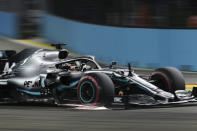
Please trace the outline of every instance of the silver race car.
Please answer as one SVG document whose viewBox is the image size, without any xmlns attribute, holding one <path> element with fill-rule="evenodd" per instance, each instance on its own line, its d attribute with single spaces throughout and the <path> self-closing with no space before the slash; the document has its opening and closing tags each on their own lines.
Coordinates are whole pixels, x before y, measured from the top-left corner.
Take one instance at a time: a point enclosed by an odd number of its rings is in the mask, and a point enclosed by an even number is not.
<svg viewBox="0 0 197 131">
<path fill-rule="evenodd" d="M 72 103 L 93 105 L 116 106 L 118 105 L 127 107 L 131 105 L 149 105 L 147 106 L 155 105 L 180 104 L 192 102 L 196 102 L 195 95 L 197 94 L 185 90 L 185 82 L 183 76 L 180 71 L 172 67 L 168 67 L 156 69 L 155 72 L 148 76 L 140 76 L 134 72 L 129 63 L 127 68 L 116 68 L 114 61 L 109 67 L 102 67 L 95 61 L 94 57 L 90 56 L 73 57 L 69 55 L 68 51 L 64 49 L 58 48 L 57 50 L 39 49 L 26 49 L 16 54 L 15 51 L 0 51 L 0 57 L 1 67 L 0 84 L 0 102 L 15 102 L 19 103 L 24 102 L 48 102 L 57 104 Z"/>
</svg>

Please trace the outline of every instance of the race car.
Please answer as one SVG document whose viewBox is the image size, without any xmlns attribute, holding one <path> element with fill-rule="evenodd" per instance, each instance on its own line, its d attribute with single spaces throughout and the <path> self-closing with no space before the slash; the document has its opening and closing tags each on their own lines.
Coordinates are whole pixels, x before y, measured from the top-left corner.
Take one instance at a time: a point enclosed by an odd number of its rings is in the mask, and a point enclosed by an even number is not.
<svg viewBox="0 0 197 131">
<path fill-rule="evenodd" d="M 102 67 L 98 64 L 93 56 L 88 56 L 72 57 L 66 49 L 59 48 L 55 50 L 43 49 L 26 49 L 16 54 L 15 51 L 0 51 L 0 56 L 1 66 L 4 66 L 1 72 L 0 79 L 0 102 L 15 102 L 19 103 L 24 102 L 47 102 L 57 104 L 71 103 L 108 106 L 121 105 L 127 106 L 130 105 L 160 105 L 180 103 L 195 102 L 195 94 L 185 90 L 185 82 L 183 76 L 180 71 L 172 67 L 168 67 L 156 69 L 155 72 L 148 76 L 138 76 L 133 70 L 130 64 L 128 64 L 128 68 L 116 68 L 116 62 L 112 62 L 110 66 L 106 67 Z"/>
</svg>

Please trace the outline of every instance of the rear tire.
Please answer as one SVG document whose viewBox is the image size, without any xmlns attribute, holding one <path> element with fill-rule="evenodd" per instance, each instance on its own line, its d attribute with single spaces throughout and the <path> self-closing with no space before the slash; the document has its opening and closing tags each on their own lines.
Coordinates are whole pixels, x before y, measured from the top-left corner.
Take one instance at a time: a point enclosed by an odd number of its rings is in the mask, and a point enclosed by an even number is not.
<svg viewBox="0 0 197 131">
<path fill-rule="evenodd" d="M 77 91 L 79 101 L 83 104 L 88 104 L 99 105 L 99 104 L 107 106 L 108 105 L 111 103 L 114 93 L 114 85 L 110 77 L 103 73 L 91 73 L 82 77 L 79 83 L 78 82 Z"/>
<path fill-rule="evenodd" d="M 175 68 L 173 67 L 167 67 L 163 68 L 160 68 L 156 69 L 154 73 L 152 73 L 151 77 L 152 78 L 150 79 L 155 81 L 155 85 L 159 87 L 160 89 L 173 93 L 177 90 L 185 90 L 185 81 L 183 76 L 181 72 Z"/>
</svg>

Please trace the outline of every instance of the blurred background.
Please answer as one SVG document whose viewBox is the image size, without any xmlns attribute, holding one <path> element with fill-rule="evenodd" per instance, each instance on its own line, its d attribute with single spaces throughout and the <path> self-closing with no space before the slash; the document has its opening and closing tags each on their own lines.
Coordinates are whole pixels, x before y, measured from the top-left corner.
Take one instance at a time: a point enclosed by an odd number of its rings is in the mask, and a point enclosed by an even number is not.
<svg viewBox="0 0 197 131">
<path fill-rule="evenodd" d="M 160 28 L 187 28 L 196 27 L 195 21 L 197 6 L 197 0 L 106 0 L 74 0 L 70 1 L 62 0 L 48 0 L 49 6 L 48 11 L 53 14 L 59 16 L 66 18 L 77 20 L 83 22 L 113 26 L 128 27 L 139 27 Z"/>
<path fill-rule="evenodd" d="M 71 0 L 0 0 L 0 35 L 17 39 L 22 39 L 43 38 L 51 42 L 65 42 L 69 44 L 67 48 L 81 54 L 88 54 L 95 55 L 98 59 L 109 62 L 114 60 L 118 61 L 120 65 L 125 65 L 130 62 L 137 67 L 155 68 L 163 66 L 173 66 L 183 70 L 197 71 L 196 51 L 197 47 L 196 41 L 197 27 L 197 0 Z"/>
</svg>

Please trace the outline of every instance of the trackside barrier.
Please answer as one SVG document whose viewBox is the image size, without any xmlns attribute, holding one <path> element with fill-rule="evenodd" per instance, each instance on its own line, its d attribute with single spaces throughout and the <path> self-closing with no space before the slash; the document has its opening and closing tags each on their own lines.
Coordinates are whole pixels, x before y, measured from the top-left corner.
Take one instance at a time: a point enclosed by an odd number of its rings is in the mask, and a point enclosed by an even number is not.
<svg viewBox="0 0 197 131">
<path fill-rule="evenodd" d="M 98 59 L 110 62 L 111 61 L 116 60 L 121 65 L 125 65 L 129 62 L 133 63 L 133 66 L 154 68 L 164 66 L 172 66 L 180 68 L 186 70 L 193 70 L 197 71 L 197 62 L 196 57 L 197 43 L 196 45 L 197 40 L 196 33 L 197 35 L 197 30 L 175 29 L 157 29 L 135 28 L 121 28 L 117 27 L 103 26 L 91 24 L 82 23 L 54 16 L 47 14 L 43 14 L 42 35 L 46 38 L 54 42 L 64 42 L 69 43 L 68 48 L 76 52 L 83 54 L 88 54 L 95 55 Z"/>
<path fill-rule="evenodd" d="M 19 15 L 15 13 L 1 12 L 0 13 L 0 35 L 1 35 L 14 38 L 18 38 L 19 36 Z"/>
</svg>

